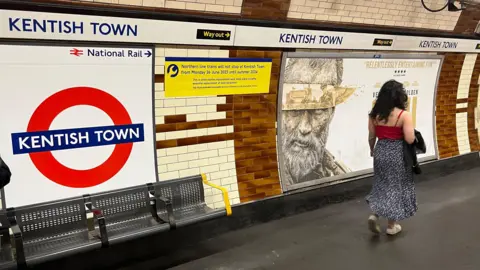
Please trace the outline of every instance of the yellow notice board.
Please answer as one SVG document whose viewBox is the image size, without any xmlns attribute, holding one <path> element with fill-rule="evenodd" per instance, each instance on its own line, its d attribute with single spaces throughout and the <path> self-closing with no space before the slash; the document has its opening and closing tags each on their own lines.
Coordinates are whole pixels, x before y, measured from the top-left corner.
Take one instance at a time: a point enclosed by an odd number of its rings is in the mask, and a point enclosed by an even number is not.
<svg viewBox="0 0 480 270">
<path fill-rule="evenodd" d="M 270 78 L 272 63 L 272 59 L 222 58 L 183 58 L 167 57 L 165 64 L 165 97 L 205 96 L 218 95 L 269 93 Z"/>
</svg>

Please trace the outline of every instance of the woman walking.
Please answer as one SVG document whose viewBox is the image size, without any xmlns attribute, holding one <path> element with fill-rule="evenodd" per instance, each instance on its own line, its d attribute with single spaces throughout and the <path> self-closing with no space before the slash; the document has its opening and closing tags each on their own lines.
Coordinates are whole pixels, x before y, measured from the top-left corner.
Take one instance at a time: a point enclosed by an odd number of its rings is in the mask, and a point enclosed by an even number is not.
<svg viewBox="0 0 480 270">
<path fill-rule="evenodd" d="M 369 116 L 369 142 L 371 153 L 374 159 L 374 182 L 371 192 L 366 198 L 372 212 L 368 220 L 369 228 L 374 233 L 380 233 L 380 227 L 378 223 L 378 217 L 388 218 L 388 226 L 386 233 L 393 236 L 403 230 L 398 222 L 414 215 L 417 210 L 415 190 L 412 169 L 405 165 L 403 147 L 404 140 L 411 145 L 415 139 L 413 122 L 410 114 L 406 110 L 408 99 L 403 84 L 391 79 L 382 86 L 375 104 Z"/>
</svg>

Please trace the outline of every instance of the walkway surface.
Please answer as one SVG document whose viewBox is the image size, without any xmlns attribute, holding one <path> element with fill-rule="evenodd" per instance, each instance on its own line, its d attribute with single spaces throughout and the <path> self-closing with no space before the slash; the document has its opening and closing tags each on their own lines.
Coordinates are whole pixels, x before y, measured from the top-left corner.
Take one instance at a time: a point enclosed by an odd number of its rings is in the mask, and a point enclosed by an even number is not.
<svg viewBox="0 0 480 270">
<path fill-rule="evenodd" d="M 226 270 L 272 269 L 279 270 L 314 270 L 318 269 L 337 270 L 378 270 L 382 269 L 397 270 L 451 270 L 480 269 L 480 167 L 427 182 L 417 184 L 417 199 L 419 203 L 419 211 L 415 217 L 402 223 L 404 230 L 400 235 L 393 237 L 383 235 L 374 238 L 367 229 L 366 220 L 369 213 L 366 205 L 362 199 L 328 206 L 318 210 L 228 233 L 201 243 L 152 260 L 129 266 L 121 269 Z"/>
</svg>

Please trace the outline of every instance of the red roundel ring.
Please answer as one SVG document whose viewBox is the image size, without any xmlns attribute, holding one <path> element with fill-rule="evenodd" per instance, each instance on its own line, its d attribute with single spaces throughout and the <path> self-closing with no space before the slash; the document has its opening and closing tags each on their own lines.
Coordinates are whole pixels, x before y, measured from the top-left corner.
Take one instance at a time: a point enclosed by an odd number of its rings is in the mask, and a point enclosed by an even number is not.
<svg viewBox="0 0 480 270">
<path fill-rule="evenodd" d="M 96 88 L 88 87 L 75 87 L 62 90 L 50 96 L 39 105 L 32 115 L 28 124 L 27 132 L 45 131 L 50 129 L 50 126 L 54 119 L 63 111 L 71 107 L 79 105 L 87 105 L 95 107 L 105 112 L 112 120 L 115 125 L 125 125 L 132 124 L 131 118 L 123 105 L 113 96 L 108 93 Z M 127 161 L 132 150 L 133 143 L 116 144 L 113 151 L 107 160 L 98 166 L 87 170 L 78 170 L 69 168 L 57 161 L 50 151 L 46 152 L 29 153 L 30 157 L 33 163 L 40 172 L 46 177 L 56 183 L 67 187 L 78 188 L 92 187 L 100 184 L 108 180 L 114 176 L 120 171 Z"/>
</svg>

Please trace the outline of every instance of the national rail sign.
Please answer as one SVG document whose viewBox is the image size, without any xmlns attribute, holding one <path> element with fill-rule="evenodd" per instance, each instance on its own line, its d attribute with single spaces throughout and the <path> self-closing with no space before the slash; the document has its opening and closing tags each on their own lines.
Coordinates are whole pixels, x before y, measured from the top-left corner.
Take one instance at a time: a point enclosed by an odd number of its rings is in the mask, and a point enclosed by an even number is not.
<svg viewBox="0 0 480 270">
<path fill-rule="evenodd" d="M 73 54 L 71 47 L 6 46 L 0 46 L 0 85 L 3 97 L 0 101 L 0 106 L 2 133 L 0 137 L 0 153 L 11 168 L 13 174 L 11 183 L 5 188 L 7 207 L 17 206 L 64 198 L 152 182 L 156 180 L 154 150 L 152 102 L 152 66 L 150 49 L 94 48 L 75 48 L 76 52 L 94 50 L 119 53 L 97 55 Z M 33 76 L 28 80 L 18 80 L 23 74 Z M 136 57 L 128 57 L 128 51 L 137 51 Z"/>
</svg>

